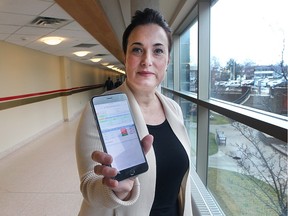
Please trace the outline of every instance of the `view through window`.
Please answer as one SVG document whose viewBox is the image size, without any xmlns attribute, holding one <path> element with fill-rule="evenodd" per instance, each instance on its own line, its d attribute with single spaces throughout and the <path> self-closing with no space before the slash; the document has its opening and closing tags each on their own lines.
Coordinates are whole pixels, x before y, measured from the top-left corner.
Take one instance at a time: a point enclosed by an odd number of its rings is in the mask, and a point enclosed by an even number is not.
<svg viewBox="0 0 288 216">
<path fill-rule="evenodd" d="M 220 0 L 215 3 L 211 9 L 211 96 L 215 98 L 274 113 L 287 116 L 287 89 L 288 57 L 288 15 L 287 11 L 288 5 L 288 0 L 265 1 L 261 0 Z"/>
<path fill-rule="evenodd" d="M 193 25 L 180 36 L 180 90 L 183 91 L 188 91 L 192 92 L 197 93 L 198 87 L 198 32 L 198 22 L 195 22 Z"/>
<path fill-rule="evenodd" d="M 208 181 L 208 187 L 226 215 L 251 215 L 255 216 L 260 215 L 267 215 L 272 216 L 283 215 L 287 215 L 287 181 L 288 177 L 287 170 L 287 143 L 228 118 L 215 112 L 211 112 L 209 143 L 209 158 Z"/>
<path fill-rule="evenodd" d="M 276 215 L 286 216 L 288 199 L 287 182 L 288 176 L 287 169 L 288 165 L 287 158 L 288 152 L 287 143 L 262 132 L 260 128 L 255 129 L 234 120 L 236 114 L 225 116 L 223 109 L 220 105 L 211 104 L 216 101 L 231 102 L 231 112 L 238 105 L 244 110 L 249 107 L 253 113 L 260 111 L 274 118 L 283 119 L 283 124 L 287 123 L 287 87 L 288 65 L 288 25 L 287 0 L 264 1 L 260 0 L 217 0 L 211 7 L 210 20 L 210 78 L 204 86 L 200 85 L 198 81 L 198 75 L 206 71 L 198 71 L 198 45 L 201 51 L 203 44 L 198 37 L 198 29 L 203 30 L 203 24 L 200 19 L 189 26 L 180 36 L 179 65 L 174 65 L 176 69 L 168 68 L 168 79 L 172 80 L 175 74 L 179 73 L 179 89 L 175 89 L 185 96 L 179 98 L 179 94 L 168 90 L 166 94 L 177 101 L 182 108 L 185 124 L 192 144 L 191 149 L 192 164 L 205 170 L 197 154 L 207 147 L 201 136 L 197 137 L 199 128 L 206 128 L 209 134 L 208 153 L 207 188 L 215 198 L 225 214 L 230 216 L 249 215 Z M 222 115 L 211 110 L 209 114 L 209 122 L 203 121 L 197 112 L 203 110 L 207 111 L 215 106 L 222 111 Z M 210 88 L 210 100 L 199 102 L 198 89 Z M 170 82 L 167 86 L 171 89 L 174 83 Z M 201 181 L 206 181 L 206 175 Z"/>
<path fill-rule="evenodd" d="M 281 116 L 287 116 L 287 90 L 288 58 L 288 14 L 286 10 L 288 6 L 288 0 L 263 1 L 259 0 L 219 0 L 211 7 L 211 75 L 211 98 L 214 98 L 269 112 Z M 279 140 L 264 133 L 228 118 L 212 111 L 210 116 L 208 187 L 225 213 L 229 215 L 287 215 L 287 181 L 288 177 L 287 170 L 287 143 Z"/>
</svg>

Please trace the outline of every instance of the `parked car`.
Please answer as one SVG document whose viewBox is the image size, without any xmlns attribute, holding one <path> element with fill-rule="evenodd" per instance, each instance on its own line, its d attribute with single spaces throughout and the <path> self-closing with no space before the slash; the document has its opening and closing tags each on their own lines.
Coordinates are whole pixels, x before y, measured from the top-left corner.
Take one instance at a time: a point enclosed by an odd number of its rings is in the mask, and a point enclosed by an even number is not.
<svg viewBox="0 0 288 216">
<path fill-rule="evenodd" d="M 281 79 L 275 79 L 277 80 L 272 80 L 268 82 L 267 83 L 268 86 L 272 87 L 279 84 L 283 82 L 283 80 Z"/>
<path fill-rule="evenodd" d="M 242 86 L 253 85 L 254 85 L 254 80 L 243 80 L 241 83 Z"/>
<path fill-rule="evenodd" d="M 240 87 L 241 86 L 240 81 L 236 80 L 232 80 L 234 81 L 230 81 L 225 84 L 225 87 Z"/>
</svg>

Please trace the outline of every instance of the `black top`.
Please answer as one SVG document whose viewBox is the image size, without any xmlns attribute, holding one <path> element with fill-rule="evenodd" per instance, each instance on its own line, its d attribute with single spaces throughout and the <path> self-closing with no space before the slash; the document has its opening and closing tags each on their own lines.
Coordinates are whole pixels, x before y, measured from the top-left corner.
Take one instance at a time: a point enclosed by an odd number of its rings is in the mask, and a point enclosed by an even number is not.
<svg viewBox="0 0 288 216">
<path fill-rule="evenodd" d="M 155 152 L 156 158 L 156 185 L 155 196 L 152 208 L 149 216 L 179 216 L 178 195 L 183 177 L 187 170 L 189 166 L 189 160 L 186 152 L 184 148 L 172 130 L 167 120 L 165 120 L 162 124 L 155 126 L 147 125 L 150 135 L 151 133 L 154 137 L 153 147 Z"/>
</svg>

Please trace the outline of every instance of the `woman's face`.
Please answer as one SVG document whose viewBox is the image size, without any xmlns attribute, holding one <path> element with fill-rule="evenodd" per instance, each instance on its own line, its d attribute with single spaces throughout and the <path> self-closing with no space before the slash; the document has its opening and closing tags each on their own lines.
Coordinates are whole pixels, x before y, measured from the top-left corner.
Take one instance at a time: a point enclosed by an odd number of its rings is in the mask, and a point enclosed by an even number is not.
<svg viewBox="0 0 288 216">
<path fill-rule="evenodd" d="M 128 39 L 127 50 L 125 58 L 125 63 L 127 79 L 127 84 L 135 91 L 139 90 L 144 92 L 154 91 L 157 86 L 161 83 L 165 75 L 167 67 L 169 62 L 168 39 L 166 34 L 162 27 L 155 24 L 148 24 L 146 25 L 141 25 L 135 28 L 131 33 Z"/>
</svg>

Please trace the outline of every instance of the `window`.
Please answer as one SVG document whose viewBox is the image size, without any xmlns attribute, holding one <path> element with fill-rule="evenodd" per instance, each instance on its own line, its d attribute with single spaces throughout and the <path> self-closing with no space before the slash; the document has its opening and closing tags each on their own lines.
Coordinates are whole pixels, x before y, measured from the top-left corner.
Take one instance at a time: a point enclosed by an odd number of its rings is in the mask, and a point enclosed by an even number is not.
<svg viewBox="0 0 288 216">
<path fill-rule="evenodd" d="M 211 9 L 211 93 L 211 97 L 278 114 L 287 116 L 287 95 L 288 61 L 288 24 L 287 26 L 288 15 L 286 11 L 288 4 L 287 0 L 277 0 L 272 2 L 259 0 L 238 0 L 234 1 L 226 0 L 219 0 Z"/>
<path fill-rule="evenodd" d="M 167 75 L 167 82 L 166 87 L 171 88 L 173 89 L 174 85 L 174 51 L 172 48 L 170 56 L 170 61 L 168 65 L 167 72 L 166 77 Z"/>
<path fill-rule="evenodd" d="M 195 168 L 196 164 L 196 160 L 197 144 L 197 138 L 196 140 L 197 134 L 197 105 L 189 101 L 182 98 L 180 100 L 180 104 L 183 114 L 185 126 L 187 129 L 188 135 L 190 139 L 191 145 L 191 157 L 192 161 L 191 161 Z"/>
<path fill-rule="evenodd" d="M 223 210 L 228 215 L 287 215 L 287 143 L 275 138 L 277 131 L 273 132 L 274 136 L 263 132 L 265 127 L 256 124 L 252 127 L 248 126 L 256 113 L 283 119 L 280 127 L 287 123 L 287 69 L 288 53 L 286 49 L 288 40 L 288 27 L 285 21 L 288 17 L 284 11 L 288 4 L 286 0 L 278 0 L 272 3 L 258 0 L 251 1 L 247 0 L 238 0 L 234 1 L 224 0 L 219 0 L 211 8 L 211 31 L 210 76 L 211 87 L 210 94 L 211 104 L 214 99 L 223 104 L 229 101 L 230 111 L 235 113 L 229 117 L 210 110 L 209 127 L 209 152 L 207 186 Z M 245 116 L 246 120 L 241 123 L 236 120 L 242 118 L 237 116 L 237 112 L 244 113 L 246 108 L 255 112 Z M 269 119 L 265 123 L 272 127 L 273 120 Z"/>
<path fill-rule="evenodd" d="M 192 174 L 196 171 L 199 178 L 217 201 L 222 211 L 229 215 L 287 215 L 287 169 L 288 165 L 287 158 L 288 153 L 287 140 L 288 122 L 287 111 L 288 31 L 286 23 L 288 19 L 288 15 L 285 11 L 288 6 L 287 0 L 278 0 L 269 3 L 261 0 L 216 0 L 212 3 L 205 1 L 200 1 L 191 13 L 187 16 L 190 20 L 176 32 L 177 43 L 175 48 L 179 53 L 175 52 L 174 71 L 174 89 L 162 88 L 164 93 L 178 102 L 182 109 L 185 123 L 192 145 Z M 206 206 L 210 206 L 207 201 Z"/>
<path fill-rule="evenodd" d="M 198 51 L 198 22 L 195 22 L 191 27 L 182 34 L 180 36 L 180 90 L 182 91 L 197 92 L 198 84 L 198 59 L 197 55 Z"/>
<path fill-rule="evenodd" d="M 286 143 L 257 130 L 235 121 L 217 113 L 211 111 L 210 118 L 209 153 L 208 187 L 227 216 L 228 215 L 283 215 L 287 214 L 287 180 L 288 176 L 287 169 L 287 143 Z"/>
</svg>

